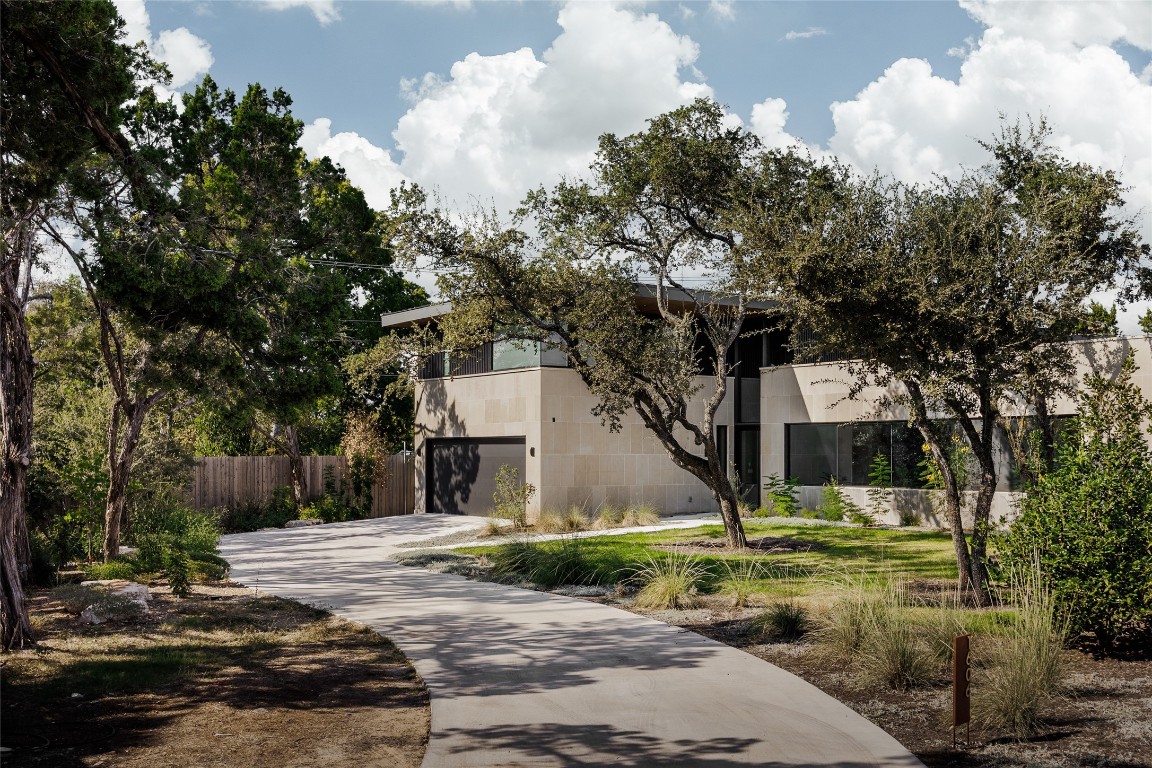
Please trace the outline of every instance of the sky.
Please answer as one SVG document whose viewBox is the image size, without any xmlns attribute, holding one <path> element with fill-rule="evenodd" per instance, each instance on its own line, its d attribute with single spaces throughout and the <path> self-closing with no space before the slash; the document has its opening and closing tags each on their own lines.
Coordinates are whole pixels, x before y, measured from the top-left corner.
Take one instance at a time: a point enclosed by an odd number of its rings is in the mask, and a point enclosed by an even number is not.
<svg viewBox="0 0 1152 768">
<path fill-rule="evenodd" d="M 1127 215 L 1136 216 L 1145 240 L 1152 242 L 1152 0 L 1032 0 L 749 2 L 470 1 L 276 0 L 166 1 L 116 0 L 131 42 L 144 41 L 172 72 L 172 92 L 186 91 L 208 74 L 223 86 L 241 92 L 252 82 L 285 89 L 294 98 L 293 114 L 305 124 L 301 145 L 310 156 L 326 155 L 342 165 L 373 207 L 384 208 L 391 188 L 406 179 L 434 189 L 449 203 L 512 208 L 528 190 L 585 172 L 601 134 L 643 131 L 645 120 L 705 95 L 714 98 L 770 147 L 795 146 L 838 157 L 864 172 L 879 171 L 904 181 L 920 182 L 982 164 L 987 156 L 976 141 L 993 136 L 1003 119 L 1048 118 L 1056 144 L 1067 157 L 1117 171 L 1129 187 Z M 1145 302 L 1122 317 L 1121 328 L 1131 333 Z M 428 275 L 411 274 L 417 282 L 432 287 Z"/>
</svg>

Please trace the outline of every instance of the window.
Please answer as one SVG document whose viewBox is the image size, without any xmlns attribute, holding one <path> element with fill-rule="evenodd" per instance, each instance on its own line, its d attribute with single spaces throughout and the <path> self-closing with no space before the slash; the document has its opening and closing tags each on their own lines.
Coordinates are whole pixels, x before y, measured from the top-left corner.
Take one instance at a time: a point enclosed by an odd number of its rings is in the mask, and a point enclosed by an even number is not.
<svg viewBox="0 0 1152 768">
<path fill-rule="evenodd" d="M 822 485 L 833 476 L 841 484 L 863 486 L 868 485 L 873 460 L 879 454 L 886 455 L 892 467 L 891 481 L 892 487 L 915 488 L 923 487 L 921 476 L 924 455 L 920 433 L 903 422 L 862 422 L 847 424 L 789 424 L 786 433 L 786 474 L 798 478 L 803 485 Z"/>
</svg>

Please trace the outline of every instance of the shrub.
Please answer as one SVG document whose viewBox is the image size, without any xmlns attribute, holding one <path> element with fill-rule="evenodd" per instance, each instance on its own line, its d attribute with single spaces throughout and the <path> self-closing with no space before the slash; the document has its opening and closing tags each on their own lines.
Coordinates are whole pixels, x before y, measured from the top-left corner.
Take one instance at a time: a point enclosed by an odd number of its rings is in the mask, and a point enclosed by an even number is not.
<svg viewBox="0 0 1152 768">
<path fill-rule="evenodd" d="M 270 498 L 264 502 L 242 502 L 231 508 L 224 508 L 218 514 L 219 525 L 224 532 L 230 533 L 255 531 L 264 528 L 282 528 L 286 522 L 298 518 L 298 512 L 289 487 L 275 488 Z"/>
<path fill-rule="evenodd" d="M 171 590 L 174 595 L 182 598 L 189 596 L 191 589 L 191 565 L 187 554 L 182 551 L 173 549 L 167 553 L 165 564 Z"/>
<path fill-rule="evenodd" d="M 835 478 L 829 478 L 822 491 L 822 502 L 817 509 L 818 515 L 826 520 L 837 522 L 842 521 L 847 517 L 854 515 L 863 514 L 863 510 L 845 494 Z"/>
<path fill-rule="evenodd" d="M 799 479 L 794 477 L 785 479 L 773 473 L 768 478 L 763 487 L 766 492 L 765 505 L 766 514 L 760 515 L 758 509 L 756 516 L 769 516 L 773 515 L 785 517 L 796 516 L 799 512 Z"/>
<path fill-rule="evenodd" d="M 337 495 L 325 495 L 299 510 L 299 519 L 317 519 L 327 523 L 343 522 L 351 520 L 363 519 L 366 515 L 363 510 L 349 504 Z"/>
<path fill-rule="evenodd" d="M 127 560 L 115 560 L 105 563 L 95 563 L 84 565 L 85 580 L 108 580 L 114 579 L 133 580 L 137 575 L 135 565 Z"/>
<path fill-rule="evenodd" d="M 636 607 L 652 609 L 688 609 L 698 607 L 702 601 L 698 591 L 698 585 L 708 572 L 702 561 L 695 557 L 672 554 L 662 559 L 650 557 L 646 564 L 633 569 L 630 579 L 643 585 L 636 597 Z"/>
<path fill-rule="evenodd" d="M 882 453 L 877 453 L 871 462 L 869 474 L 869 487 L 867 493 L 869 501 L 868 511 L 849 516 L 864 519 L 864 524 L 874 524 L 884 517 L 889 509 L 893 494 L 892 487 L 892 468 L 888 457 Z"/>
<path fill-rule="evenodd" d="M 527 483 L 519 484 L 518 469 L 504 463 L 498 470 L 495 479 L 496 490 L 493 494 L 493 500 L 495 507 L 495 516 L 513 521 L 514 526 L 519 529 L 527 528 L 527 505 L 536 492 L 535 486 Z"/>
<path fill-rule="evenodd" d="M 77 584 L 66 584 L 53 588 L 51 593 L 54 599 L 58 600 L 68 612 L 78 614 L 91 606 L 96 613 L 107 619 L 121 621 L 136 620 L 144 614 L 144 607 L 137 601 L 124 595 L 114 594 L 98 587 L 84 586 Z"/>
<path fill-rule="evenodd" d="M 1152 407 L 1131 380 L 1136 368 L 1129 354 L 1115 382 L 1101 376 L 1089 376 L 1078 400 L 1079 416 L 1062 435 L 1052 471 L 1036 470 L 1037 477 L 1019 502 L 1020 513 L 1002 544 L 1002 560 L 1016 570 L 1029 568 L 1035 556 L 1044 583 L 1067 616 L 1071 634 L 1094 633 L 1102 651 L 1110 651 L 1126 644 L 1145 645 L 1152 643 L 1152 501 L 1152 454 L 1144 438 L 1145 422 L 1152 421 Z"/>
<path fill-rule="evenodd" d="M 52 589 L 51 594 L 53 598 L 61 603 L 67 612 L 79 614 L 86 607 L 96 602 L 109 593 L 92 586 L 83 586 L 79 584 L 62 584 Z"/>
<path fill-rule="evenodd" d="M 900 525 L 905 527 L 918 526 L 920 523 L 920 515 L 916 511 L 908 509 L 902 509 L 899 511 Z"/>
<path fill-rule="evenodd" d="M 1006 638 L 989 653 L 988 663 L 974 684 L 973 714 L 981 722 L 991 727 L 1005 730 L 1018 737 L 1025 737 L 1035 732 L 1041 724 L 1043 710 L 1058 693 L 1065 673 L 1061 654 L 1068 624 L 1059 612 L 1053 592 L 1045 584 L 1037 563 L 1035 568 L 1013 578 L 1017 614 Z"/>
<path fill-rule="evenodd" d="M 797 640 L 805 635 L 809 630 L 810 623 L 805 608 L 791 599 L 774 603 L 768 608 L 752 619 L 751 626 L 753 633 L 766 638 L 785 641 Z"/>
<path fill-rule="evenodd" d="M 586 530 L 588 526 L 588 521 L 581 510 L 577 507 L 573 507 L 563 514 L 552 510 L 542 512 L 534 523 L 534 530 L 545 533 L 568 533 Z"/>
</svg>

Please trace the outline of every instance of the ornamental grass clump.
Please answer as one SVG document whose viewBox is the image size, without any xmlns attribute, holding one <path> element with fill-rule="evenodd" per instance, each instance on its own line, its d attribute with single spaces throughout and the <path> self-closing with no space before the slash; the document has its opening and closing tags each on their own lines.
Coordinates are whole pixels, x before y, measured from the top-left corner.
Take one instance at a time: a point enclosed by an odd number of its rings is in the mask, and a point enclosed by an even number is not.
<svg viewBox="0 0 1152 768">
<path fill-rule="evenodd" d="M 744 608 L 753 596 L 759 593 L 761 584 L 766 577 L 765 569 L 762 564 L 755 560 L 746 558 L 733 563 L 729 561 L 723 561 L 725 575 L 719 586 L 719 593 L 732 599 L 733 607 L 738 608 Z"/>
<path fill-rule="evenodd" d="M 793 599 L 775 602 L 751 620 L 751 630 L 753 634 L 768 639 L 782 641 L 795 641 L 807 634 L 811 626 L 807 610 Z"/>
<path fill-rule="evenodd" d="M 601 580 L 600 570 L 589 557 L 585 543 L 579 538 L 564 538 L 553 541 L 541 542 L 527 540 L 513 541 L 495 548 L 488 556 L 493 575 L 502 580 L 513 581 L 524 580 L 543 588 L 548 589 L 563 585 L 577 585 L 597 583 Z"/>
<path fill-rule="evenodd" d="M 647 563 L 633 570 L 630 579 L 643 585 L 636 596 L 636 606 L 653 610 L 674 609 L 689 609 L 698 607 L 703 603 L 698 591 L 699 583 L 708 573 L 708 569 L 700 559 L 692 556 L 672 554 L 660 560 L 650 556 Z"/>
<path fill-rule="evenodd" d="M 1043 723 L 1043 712 L 1058 697 L 1066 672 L 1062 655 L 1068 624 L 1065 615 L 1060 611 L 1051 588 L 1045 584 L 1036 564 L 1031 571 L 1013 573 L 1012 584 L 1017 612 L 1007 634 L 987 653 L 987 662 L 973 683 L 973 717 L 983 726 L 1005 731 L 1020 738 L 1034 734 Z"/>
<path fill-rule="evenodd" d="M 638 527 L 655 525 L 660 522 L 660 517 L 659 513 L 655 507 L 647 504 L 639 504 L 641 505 L 631 506 L 625 510 L 620 523 L 620 527 Z"/>
<path fill-rule="evenodd" d="M 858 657 L 861 678 L 864 682 L 887 686 L 896 690 L 905 690 L 921 686 L 931 681 L 940 666 L 927 642 L 921 626 L 911 617 L 906 591 L 902 583 L 889 579 L 882 587 L 880 600 L 866 616 L 863 636 Z"/>
</svg>

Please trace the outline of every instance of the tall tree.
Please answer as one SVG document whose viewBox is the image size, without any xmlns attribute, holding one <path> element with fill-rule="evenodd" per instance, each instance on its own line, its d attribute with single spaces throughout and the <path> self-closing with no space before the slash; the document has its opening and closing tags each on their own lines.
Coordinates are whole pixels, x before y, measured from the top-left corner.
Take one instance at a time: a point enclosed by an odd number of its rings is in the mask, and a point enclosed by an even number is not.
<svg viewBox="0 0 1152 768">
<path fill-rule="evenodd" d="M 845 365 L 857 376 L 854 394 L 867 385 L 894 386 L 930 450 L 942 478 L 962 587 L 983 604 L 990 600 L 987 561 L 990 510 L 998 479 L 995 430 L 1006 409 L 1039 399 L 1041 410 L 1051 395 L 1072 381 L 1072 349 L 1063 342 L 1081 328 L 1089 295 L 1106 288 L 1128 288 L 1148 252 L 1131 221 L 1117 216 L 1123 188 L 1114 174 L 1065 160 L 1047 144 L 1048 129 L 1042 124 L 1027 131 L 1011 126 L 987 146 L 994 159 L 988 166 L 953 180 L 939 180 L 928 189 L 895 185 L 877 177 L 861 181 L 844 195 L 824 197 L 821 227 L 798 239 L 784 256 L 764 263 L 782 306 L 796 325 L 815 331 L 814 351 L 843 353 L 855 359 Z M 966 538 L 961 517 L 961 487 L 947 458 L 949 423 L 957 426 L 975 461 L 977 490 L 972 533 Z"/>
<path fill-rule="evenodd" d="M 65 3 L 4 2 L 0 8 L 0 60 L 4 85 L 0 92 L 0 143 L 3 158 L 0 209 L 4 237 L 0 257 L 0 489 L 0 640 L 5 648 L 21 647 L 31 640 L 22 583 L 28 565 L 24 483 L 31 456 L 33 400 L 33 366 L 25 318 L 29 298 L 31 268 L 37 254 L 34 218 L 73 164 L 96 149 L 125 162 L 125 140 L 118 131 L 124 102 L 132 95 L 135 78 L 148 65 L 144 56 L 121 43 L 122 24 L 110 2 L 90 1 Z"/>
<path fill-rule="evenodd" d="M 702 100 L 651 120 L 647 131 L 624 137 L 604 134 L 587 183 L 565 183 L 531 194 L 506 228 L 492 215 L 481 215 L 465 229 L 430 207 L 423 192 L 411 188 L 396 198 L 398 247 L 411 256 L 429 257 L 440 271 L 439 286 L 454 308 L 443 324 L 447 346 L 463 350 L 510 328 L 512 335 L 560 348 L 598 401 L 595 412 L 611 430 L 618 429 L 625 411 L 632 410 L 660 441 L 674 463 L 704 482 L 717 502 L 731 547 L 747 546 L 736 495 L 716 444 L 714 422 L 728 389 L 728 354 L 750 313 L 749 302 L 758 289 L 754 248 L 738 229 L 752 196 L 770 196 L 783 210 L 804 206 L 801 191 L 815 165 L 791 154 L 764 153 L 754 134 L 726 125 L 722 108 L 712 101 Z M 638 282 L 654 283 L 655 316 L 640 313 L 635 300 Z M 679 277 L 685 273 L 709 276 L 704 287 Z"/>
</svg>

